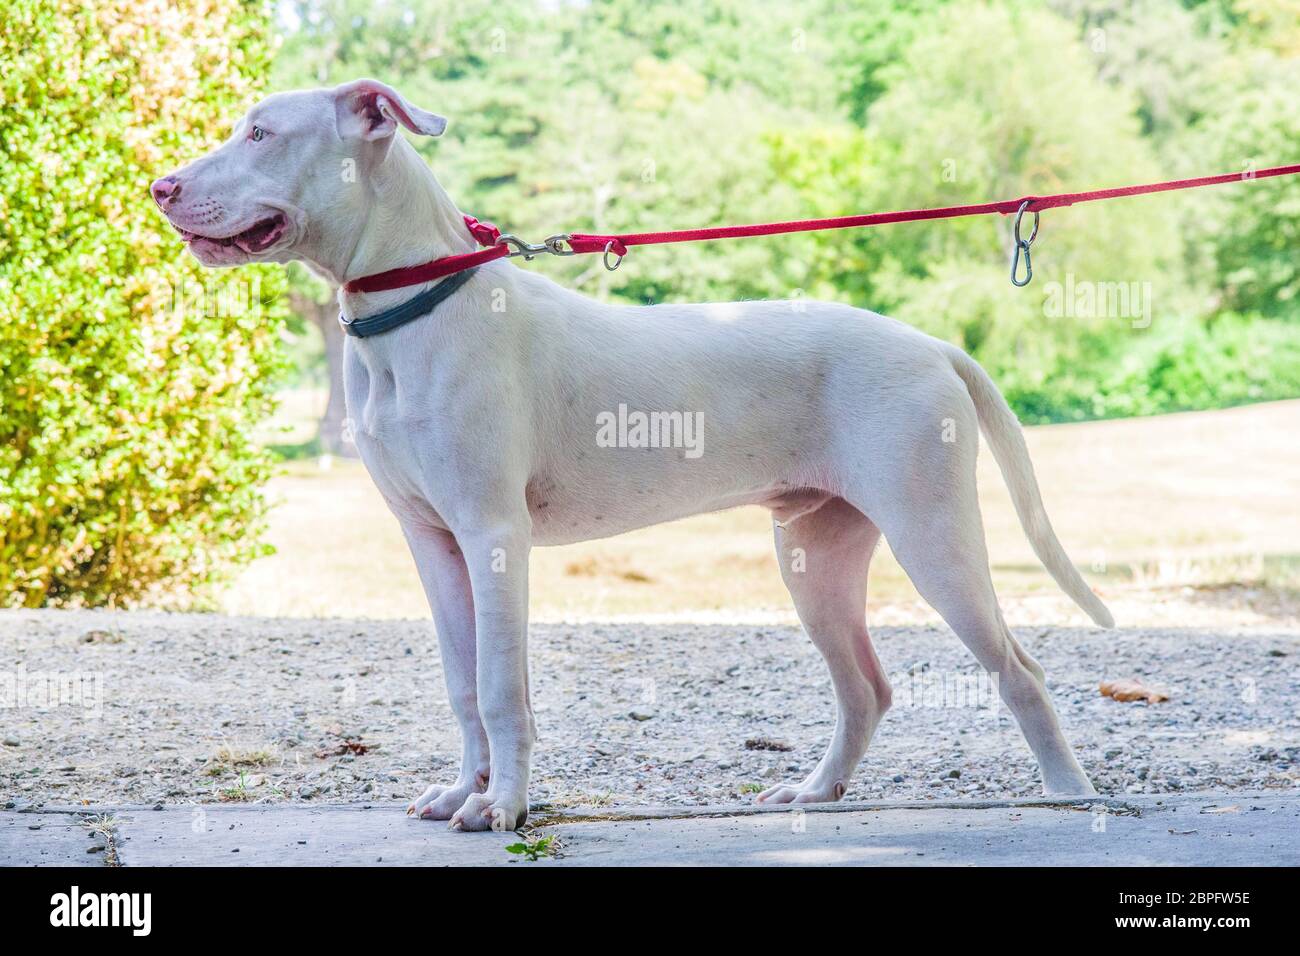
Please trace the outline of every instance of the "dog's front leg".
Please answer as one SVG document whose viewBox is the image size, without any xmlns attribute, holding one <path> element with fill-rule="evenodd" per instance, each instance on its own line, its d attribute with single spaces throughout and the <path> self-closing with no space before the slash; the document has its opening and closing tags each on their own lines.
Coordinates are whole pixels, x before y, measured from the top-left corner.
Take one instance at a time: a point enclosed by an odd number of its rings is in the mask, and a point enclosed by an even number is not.
<svg viewBox="0 0 1300 956">
<path fill-rule="evenodd" d="M 432 610 L 449 701 L 462 735 L 462 764 L 458 778 L 450 785 L 432 784 L 408 808 L 408 813 L 428 819 L 449 820 L 471 794 L 486 790 L 490 773 L 488 741 L 480 718 L 477 699 L 476 648 L 474 606 L 468 570 L 459 545 L 449 532 L 403 521 L 402 527 Z"/>
<path fill-rule="evenodd" d="M 477 686 L 479 710 L 489 743 L 491 771 L 486 793 L 470 795 L 449 822 L 452 829 L 477 830 L 514 830 L 526 820 L 528 782 L 535 729 L 528 690 L 527 661 L 528 564 L 532 533 L 525 514 L 516 522 L 489 522 L 466 532 L 457 531 L 457 539 L 463 551 L 473 591 L 477 658 Z"/>
</svg>

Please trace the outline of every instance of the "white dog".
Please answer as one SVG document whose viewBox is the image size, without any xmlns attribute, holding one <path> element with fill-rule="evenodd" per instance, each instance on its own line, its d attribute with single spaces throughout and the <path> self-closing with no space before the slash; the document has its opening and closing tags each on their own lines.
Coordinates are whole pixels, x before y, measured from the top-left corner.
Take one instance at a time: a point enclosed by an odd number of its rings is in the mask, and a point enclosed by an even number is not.
<svg viewBox="0 0 1300 956">
<path fill-rule="evenodd" d="M 757 798 L 767 804 L 839 800 L 891 698 L 864 620 L 868 565 L 882 532 L 919 591 L 989 671 L 1038 760 L 1047 794 L 1095 793 L 1061 732 L 1039 665 L 1019 646 L 1004 622 L 992 586 L 974 479 L 979 430 L 982 426 L 1036 554 L 1064 591 L 1100 625 L 1112 626 L 1110 614 L 1074 569 L 1048 522 L 1017 420 L 983 370 L 961 350 L 883 316 L 837 304 L 764 302 L 630 307 L 593 302 L 525 269 L 497 260 L 480 268 L 429 313 L 386 333 L 346 341 L 346 394 L 362 460 L 403 528 L 433 611 L 450 700 L 464 737 L 462 770 L 452 784 L 430 786 L 409 810 L 465 830 L 516 828 L 526 818 L 534 721 L 530 704 L 526 647 L 529 549 L 602 537 L 703 512 L 756 503 L 772 510 L 780 569 L 803 625 L 829 666 L 839 712 L 828 751 L 807 779 L 773 787 Z M 337 284 L 477 248 L 457 208 L 397 128 L 437 136 L 446 121 L 411 105 L 389 86 L 363 79 L 337 88 L 273 95 L 253 108 L 219 149 L 152 185 L 153 197 L 205 266 L 302 259 Z M 371 294 L 340 293 L 341 314 L 348 323 L 396 307 L 429 288 L 429 284 Z"/>
</svg>

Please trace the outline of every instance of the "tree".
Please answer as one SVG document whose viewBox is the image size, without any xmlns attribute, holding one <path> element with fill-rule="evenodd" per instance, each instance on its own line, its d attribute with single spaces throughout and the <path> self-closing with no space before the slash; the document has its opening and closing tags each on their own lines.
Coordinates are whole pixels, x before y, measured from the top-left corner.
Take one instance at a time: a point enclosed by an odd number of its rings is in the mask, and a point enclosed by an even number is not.
<svg viewBox="0 0 1300 956">
<path fill-rule="evenodd" d="M 669 0 L 649 6 L 638 0 L 611 0 L 590 4 L 499 3 L 426 0 L 380 6 L 365 0 L 299 0 L 289 5 L 291 29 L 276 65 L 277 86 L 320 85 L 373 74 L 401 88 L 407 97 L 449 117 L 448 133 L 436 141 L 415 142 L 463 209 L 531 239 L 561 230 L 594 231 L 685 227 L 722 221 L 801 216 L 805 207 L 796 194 L 775 180 L 765 155 L 768 131 L 809 124 L 817 114 L 835 110 L 836 94 L 824 79 L 833 48 L 828 30 L 816 30 L 806 12 L 776 0 Z M 589 260 L 544 263 L 549 275 L 593 294 L 636 302 L 789 295 L 804 284 L 800 250 L 812 247 L 799 240 L 691 247 L 637 256 L 637 268 L 610 275 Z"/>
<path fill-rule="evenodd" d="M 533 241 L 556 231 L 623 232 L 837 215 L 1125 184 L 1284 162 L 1295 153 L 1295 0 L 908 0 L 808 0 L 692 0 L 492 3 L 488 0 L 295 0 L 284 5 L 291 26 L 277 66 L 277 87 L 316 85 L 375 74 L 451 120 L 445 137 L 415 142 L 463 209 Z M 836 299 L 895 315 L 967 347 L 996 374 L 1017 411 L 1033 421 L 1152 411 L 1206 401 L 1199 387 L 1177 397 L 1171 384 L 1197 378 L 1168 373 L 1168 362 L 1191 362 L 1180 337 L 1219 349 L 1239 364 L 1225 395 L 1261 394 L 1258 381 L 1291 382 L 1286 369 L 1247 369 L 1240 329 L 1208 330 L 1231 310 L 1277 318 L 1295 315 L 1296 180 L 1173 194 L 1048 211 L 1034 252 L 1035 282 L 1023 291 L 1009 286 L 1011 219 L 995 217 L 635 250 L 623 268 L 608 274 L 595 256 L 526 264 L 595 297 L 633 303 L 799 297 Z M 1090 288 L 1151 283 L 1150 315 L 1050 314 L 1048 289 L 1071 279 Z M 1098 383 L 1147 382 L 1143 396 L 1098 395 Z M 1291 350 L 1272 348 L 1276 364 Z M 325 314 L 304 302 L 303 315 Z"/>
<path fill-rule="evenodd" d="M 1127 0 L 1049 0 L 1050 8 L 1076 25 L 1080 42 L 1103 82 L 1131 93 L 1137 99 L 1137 113 L 1143 132 L 1162 153 L 1162 160 L 1171 175 L 1198 175 L 1202 159 L 1180 148 L 1177 142 L 1186 131 L 1214 107 L 1221 90 L 1231 51 L 1224 41 L 1212 8 L 1191 9 L 1178 0 L 1148 0 L 1137 5 Z"/>
<path fill-rule="evenodd" d="M 874 210 L 944 206 L 1158 179 L 1160 170 L 1149 144 L 1142 139 L 1132 95 L 1102 82 L 1070 23 L 1039 8 L 969 2 L 944 5 L 914 36 L 895 62 L 876 71 L 881 90 L 866 112 L 866 128 L 830 130 L 817 139 L 784 137 L 775 156 L 786 177 L 851 209 Z M 1158 284 L 1162 308 L 1172 308 L 1180 293 L 1179 238 L 1170 220 L 1133 202 L 1054 209 L 1046 212 L 1034 251 L 1035 285 L 1022 290 L 1009 285 L 1012 217 L 982 217 L 821 234 L 817 284 L 848 292 L 854 303 L 889 313 L 965 347 L 985 364 L 1023 411 L 1041 406 L 1040 393 L 1074 383 L 1085 389 L 1090 367 L 1145 333 L 1130 317 L 1096 313 L 1053 316 L 1045 297 L 1053 282 Z"/>
<path fill-rule="evenodd" d="M 346 423 L 347 416 L 343 374 L 345 334 L 340 324 L 337 291 L 334 287 L 299 264 L 290 264 L 287 277 L 287 301 L 291 313 L 288 330 L 292 336 L 302 332 L 302 323 L 308 323 L 318 331 L 323 347 L 325 367 L 326 403 L 317 424 L 316 445 L 322 453 L 344 457 L 356 457 L 360 454 L 348 434 Z"/>
<path fill-rule="evenodd" d="M 256 553 L 265 505 L 257 490 L 271 463 L 250 439 L 251 427 L 269 413 L 279 357 L 278 272 L 253 268 L 219 273 L 200 271 L 148 200 L 148 183 L 224 139 L 226 123 L 249 104 L 268 57 L 265 10 L 236 0 L 99 0 L 8 0 L 0 42 L 0 238 L 0 606 L 127 602 L 170 589 L 200 587 Z"/>
<path fill-rule="evenodd" d="M 1187 218 L 1186 234 L 1207 265 L 1217 308 L 1294 321 L 1300 316 L 1300 259 L 1295 252 L 1300 242 L 1300 177 L 1291 176 L 1215 187 L 1199 199 L 1196 216 Z M 1232 106 L 1206 115 L 1182 139 L 1186 149 L 1220 172 L 1242 171 L 1244 178 L 1258 168 L 1291 163 L 1300 155 L 1300 106 L 1293 91 L 1300 87 L 1300 57 L 1280 58 L 1255 51 L 1238 57 L 1222 77 L 1218 95 Z"/>
<path fill-rule="evenodd" d="M 817 111 L 834 111 L 835 93 L 824 81 L 830 43 L 786 3 L 724 0 L 703 7 L 687 0 L 647 5 L 627 0 L 586 5 L 500 4 L 430 0 L 380 5 L 364 0 L 298 0 L 284 6 L 290 28 L 275 65 L 276 88 L 328 85 L 372 74 L 398 87 L 408 98 L 450 118 L 447 134 L 435 140 L 413 140 L 462 209 L 533 240 L 557 231 L 623 231 L 805 215 L 806 208 L 794 191 L 776 181 L 766 157 L 768 131 L 808 124 Z M 633 302 L 791 296 L 805 284 L 808 240 L 796 237 L 777 241 L 691 246 L 636 254 L 636 266 L 611 275 L 595 259 L 551 260 L 531 266 L 591 295 Z M 292 282 L 294 312 L 322 329 L 329 355 L 335 319 L 315 289 Z M 341 364 L 330 363 L 330 409 L 341 406 Z M 329 450 L 331 415 L 321 422 L 322 446 Z"/>
</svg>

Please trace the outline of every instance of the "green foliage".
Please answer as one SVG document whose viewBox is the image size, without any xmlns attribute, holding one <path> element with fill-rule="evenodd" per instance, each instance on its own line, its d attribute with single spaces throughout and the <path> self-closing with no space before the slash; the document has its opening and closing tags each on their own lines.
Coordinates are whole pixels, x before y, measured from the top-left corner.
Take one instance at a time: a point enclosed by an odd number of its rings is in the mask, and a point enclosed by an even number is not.
<svg viewBox="0 0 1300 956">
<path fill-rule="evenodd" d="M 279 357 L 278 271 L 203 272 L 190 258 L 147 198 L 150 180 L 201 154 L 225 136 L 223 125 L 249 103 L 269 53 L 263 9 L 237 0 L 102 0 L 92 5 L 69 0 L 8 0 L 0 42 L 0 261 L 0 606 L 129 602 L 161 589 L 203 586 L 232 563 L 255 555 L 264 506 L 256 487 L 268 475 L 269 461 L 250 441 L 251 426 L 269 413 Z"/>
<path fill-rule="evenodd" d="M 1144 134 L 1159 148 L 1170 146 L 1191 126 L 1212 111 L 1217 96 L 1222 96 L 1223 72 L 1231 69 L 1230 49 L 1223 39 L 1222 11 L 1213 3 L 1194 10 L 1178 0 L 1145 0 L 1141 4 L 1125 0 L 1049 0 L 1048 6 L 1076 27 L 1080 44 L 1095 65 L 1099 77 L 1109 85 L 1132 93 L 1137 103 L 1136 113 Z M 1179 154 L 1176 149 L 1162 158 L 1170 175 L 1198 175 L 1203 157 Z"/>
<path fill-rule="evenodd" d="M 981 201 L 1031 193 L 1083 189 L 1287 162 L 1297 155 L 1300 30 L 1293 0 L 999 0 L 781 3 L 776 0 L 599 0 L 585 5 L 421 0 L 379 5 L 363 0 L 299 0 L 277 69 L 281 87 L 380 75 L 452 121 L 442 141 L 419 143 L 461 207 L 530 238 L 558 231 L 640 231 Z M 811 297 L 840 300 L 891 314 L 968 348 L 987 366 L 1027 419 L 1050 420 L 1210 406 L 1253 396 L 1296 394 L 1287 370 L 1237 375 L 1244 390 L 1198 391 L 1196 348 L 1227 349 L 1243 335 L 1275 343 L 1290 334 L 1267 323 L 1296 318 L 1300 179 L 1051 210 L 1035 248 L 1035 285 L 1019 291 L 1009 285 L 1010 219 L 984 218 L 636 251 L 613 276 L 583 257 L 531 266 L 598 297 L 635 302 Z M 1150 327 L 1122 314 L 1049 315 L 1042 290 L 1050 282 L 1150 284 Z M 1230 372 L 1241 352 L 1216 356 Z M 1277 359 L 1255 356 L 1256 371 Z"/>
<path fill-rule="evenodd" d="M 945 5 L 878 76 L 885 87 L 867 112 L 867 128 L 808 143 L 792 136 L 781 139 L 781 165 L 803 190 L 828 195 L 854 210 L 973 204 L 987 199 L 1157 179 L 1160 167 L 1139 132 L 1132 96 L 1101 80 L 1069 23 L 1043 10 L 963 3 Z M 815 241 L 833 251 L 819 257 L 814 286 L 848 290 L 855 299 L 963 346 L 982 361 L 1003 387 L 1022 384 L 1031 388 L 1069 368 L 1127 346 L 1127 325 L 1103 314 L 1058 321 L 1045 315 L 1041 289 L 1049 282 L 1160 282 L 1162 293 L 1179 286 L 1180 243 L 1175 225 L 1132 202 L 1049 210 L 1034 250 L 1035 287 L 1021 291 L 1007 279 L 1012 220 L 989 216 L 819 235 Z"/>
<path fill-rule="evenodd" d="M 531 862 L 535 862 L 542 858 L 554 855 L 555 851 L 554 843 L 555 837 L 551 835 L 532 840 L 528 840 L 507 845 L 504 849 L 509 853 L 523 856 Z"/>
<path fill-rule="evenodd" d="M 1295 0 L 880 0 L 703 0 L 492 3 L 488 0 L 284 0 L 274 5 L 286 36 L 274 64 L 276 88 L 312 86 L 375 75 L 452 120 L 447 136 L 417 142 L 463 209 L 532 239 L 558 231 L 625 231 L 698 226 L 969 202 L 1289 163 L 1300 153 L 1300 26 Z M 201 586 L 257 551 L 268 462 L 248 436 L 270 407 L 279 359 L 281 270 L 203 271 L 187 257 L 146 199 L 149 180 L 208 149 L 253 97 L 271 57 L 265 0 L 8 0 L 0 43 L 0 557 L 0 605 L 132 601 L 169 588 Z M 1299 395 L 1300 178 L 1048 211 L 1034 253 L 1035 285 L 1018 291 L 1007 283 L 1011 221 L 992 217 L 636 251 L 617 274 L 584 257 L 528 265 L 599 298 L 625 302 L 820 297 L 887 312 L 972 350 L 1028 421 L 1072 420 L 1224 405 Z M 1047 300 L 1051 287 L 1121 283 L 1145 289 L 1142 317 L 1106 311 L 1054 313 Z M 289 281 L 299 329 L 329 293 L 299 269 Z"/>
<path fill-rule="evenodd" d="M 1208 325 L 1189 320 L 1163 322 L 1154 336 L 1141 341 L 1099 380 L 1088 373 L 1045 380 L 1033 386 L 1015 385 L 1007 389 L 1007 397 L 1027 423 L 1124 417 L 1232 406 L 1246 403 L 1292 398 L 1300 394 L 1300 326 L 1225 313 Z"/>
<path fill-rule="evenodd" d="M 357 0 L 300 0 L 291 6 L 301 26 L 290 33 L 276 62 L 277 87 L 339 82 L 370 74 L 387 79 L 414 101 L 449 117 L 448 133 L 436 141 L 415 140 L 462 209 L 528 238 L 558 231 L 620 231 L 698 226 L 752 218 L 799 217 L 807 206 L 775 173 L 763 142 L 766 131 L 783 126 L 806 126 L 835 111 L 835 92 L 821 72 L 833 55 L 833 37 L 779 0 L 716 0 L 705 10 L 685 1 L 648 5 L 637 0 L 551 6 L 439 0 L 383 5 Z M 611 275 L 593 260 L 549 261 L 532 267 L 595 296 L 635 302 L 789 296 L 805 282 L 801 259 L 812 244 L 790 239 L 684 247 L 637 252 L 635 266 Z"/>
<path fill-rule="evenodd" d="M 1187 219 L 1186 230 L 1212 280 L 1212 291 L 1218 307 L 1295 321 L 1300 310 L 1300 177 L 1292 176 L 1261 181 L 1254 185 L 1226 185 L 1207 192 L 1198 206 L 1197 215 Z M 1194 151 L 1217 172 L 1244 171 L 1295 162 L 1300 155 L 1300 102 L 1294 92 L 1300 88 L 1300 59 L 1281 60 L 1266 56 L 1254 56 L 1226 90 L 1233 107 L 1205 117 L 1188 138 Z"/>
<path fill-rule="evenodd" d="M 1230 17 L 1217 7 L 1189 12 L 1172 0 L 1134 6 L 1113 0 L 1058 0 L 1039 6 L 963 1 L 919 6 L 897 22 L 874 20 L 871 44 L 862 55 L 872 80 L 846 88 L 851 115 L 860 115 L 865 126 L 775 136 L 774 163 L 799 194 L 832 197 L 813 214 L 834 215 L 834 208 L 883 209 L 968 203 L 1023 194 L 1074 190 L 1287 162 L 1297 154 L 1296 60 L 1280 58 L 1225 33 Z M 1300 394 L 1292 366 L 1294 330 L 1250 315 L 1294 319 L 1297 266 L 1294 250 L 1300 225 L 1300 181 L 1278 180 L 1259 185 L 1049 210 L 1034 251 L 1035 285 L 1019 291 L 1007 283 L 1010 220 L 982 218 L 818 235 L 809 286 L 891 314 L 965 347 L 986 365 L 1024 420 L 1040 422 L 1203 408 Z M 1064 315 L 1048 310 L 1044 292 L 1054 283 L 1102 287 L 1121 282 L 1146 294 L 1144 315 L 1098 311 Z M 1223 110 L 1225 99 L 1249 108 Z"/>
<path fill-rule="evenodd" d="M 842 11 L 843 35 L 848 38 L 851 55 L 838 58 L 837 65 L 850 117 L 856 124 L 865 123 L 869 107 L 892 86 L 885 76 L 886 68 L 897 60 L 899 53 L 929 26 L 933 14 L 943 8 L 950 0 L 914 0 L 906 3 L 882 3 L 850 4 Z"/>
</svg>

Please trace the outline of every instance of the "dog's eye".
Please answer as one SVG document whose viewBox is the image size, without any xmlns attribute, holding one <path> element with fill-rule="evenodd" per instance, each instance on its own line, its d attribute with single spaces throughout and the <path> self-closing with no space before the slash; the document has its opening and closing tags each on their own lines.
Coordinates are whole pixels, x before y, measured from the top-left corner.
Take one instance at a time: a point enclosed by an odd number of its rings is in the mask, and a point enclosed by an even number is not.
<svg viewBox="0 0 1300 956">
<path fill-rule="evenodd" d="M 265 130 L 258 126 L 254 126 L 251 131 L 250 138 L 255 142 L 259 142 L 265 137 Z"/>
</svg>

